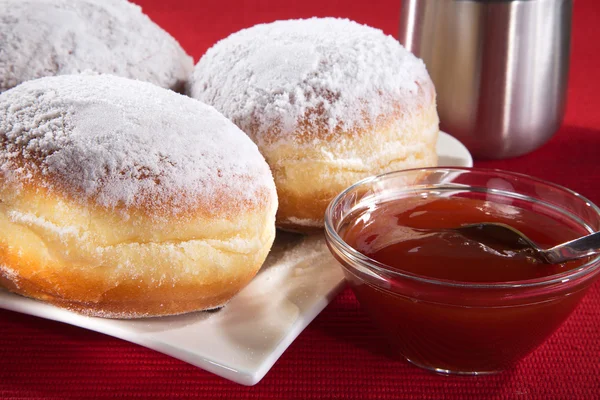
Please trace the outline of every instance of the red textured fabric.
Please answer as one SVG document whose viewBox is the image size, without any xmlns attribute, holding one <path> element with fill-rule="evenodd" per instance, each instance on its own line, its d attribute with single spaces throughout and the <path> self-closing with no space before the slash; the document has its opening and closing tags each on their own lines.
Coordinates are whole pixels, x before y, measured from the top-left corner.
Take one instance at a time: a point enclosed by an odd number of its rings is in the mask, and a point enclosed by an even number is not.
<svg viewBox="0 0 600 400">
<path fill-rule="evenodd" d="M 130 343 L 75 327 L 6 311 L 0 311 L 0 398 L 45 399 L 134 397 L 141 398 L 336 398 L 401 398 L 572 399 L 600 399 L 600 284 L 597 283 L 565 324 L 542 346 L 513 369 L 498 375 L 481 377 L 445 377 L 432 374 L 387 356 L 383 338 L 374 332 L 349 289 L 339 295 L 296 340 L 259 384 L 253 387 L 240 386 L 172 358 Z M 596 111 L 600 104 L 600 57 L 598 53 L 600 3 L 595 0 L 575 0 L 572 55 L 567 116 L 563 127 L 549 143 L 534 153 L 511 160 L 476 162 L 476 166 L 501 168 L 529 174 L 568 186 L 600 205 L 600 112 Z M 152 18 L 175 36 L 196 60 L 216 41 L 241 28 L 278 19 L 317 16 L 342 16 L 381 28 L 388 33 L 396 34 L 401 3 L 397 0 L 363 1 L 307 0 L 303 2 L 268 0 L 240 1 L 188 1 L 137 0 Z"/>
</svg>

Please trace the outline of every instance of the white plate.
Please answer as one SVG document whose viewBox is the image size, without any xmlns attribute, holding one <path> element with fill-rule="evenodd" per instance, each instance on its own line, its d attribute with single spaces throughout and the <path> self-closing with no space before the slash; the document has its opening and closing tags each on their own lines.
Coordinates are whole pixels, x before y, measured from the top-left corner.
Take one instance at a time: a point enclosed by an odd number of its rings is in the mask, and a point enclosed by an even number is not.
<svg viewBox="0 0 600 400">
<path fill-rule="evenodd" d="M 327 248 L 322 234 L 305 237 L 278 232 L 278 236 L 271 252 L 260 272 L 226 307 L 216 312 L 199 312 L 179 316 L 134 320 L 116 320 L 86 317 L 46 304 L 0 290 L 0 307 L 10 310 L 70 324 L 117 337 L 164 353 L 241 384 L 252 385 L 258 383 L 292 342 L 313 319 L 318 315 L 343 287 L 343 275 Z M 442 132 L 438 142 L 439 165 L 472 167 L 471 155 L 459 141 Z"/>
<path fill-rule="evenodd" d="M 440 132 L 436 148 L 438 155 L 438 165 L 440 166 L 473 167 L 473 161 L 471 155 L 466 147 L 459 141 L 455 138 L 444 132 Z"/>
</svg>

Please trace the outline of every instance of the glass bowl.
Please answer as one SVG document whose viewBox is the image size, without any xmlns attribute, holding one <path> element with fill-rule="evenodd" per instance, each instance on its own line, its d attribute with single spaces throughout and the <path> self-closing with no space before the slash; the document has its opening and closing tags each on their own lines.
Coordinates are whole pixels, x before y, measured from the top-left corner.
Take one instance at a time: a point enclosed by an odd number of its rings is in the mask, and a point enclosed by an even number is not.
<svg viewBox="0 0 600 400">
<path fill-rule="evenodd" d="M 346 278 L 362 307 L 390 341 L 391 347 L 413 364 L 440 373 L 475 374 L 496 373 L 509 367 L 536 348 L 569 316 L 600 272 L 600 256 L 584 260 L 574 269 L 541 278 L 483 283 L 434 278 L 393 268 L 364 255 L 345 241 L 345 235 L 358 218 L 376 218 L 376 210 L 392 202 L 421 198 L 467 198 L 480 199 L 493 207 L 515 207 L 548 217 L 578 231 L 581 235 L 600 230 L 600 209 L 582 196 L 566 188 L 528 176 L 496 170 L 449 168 L 427 168 L 388 173 L 362 180 L 339 194 L 330 204 L 325 215 L 325 230 L 328 246 L 343 268 Z"/>
</svg>

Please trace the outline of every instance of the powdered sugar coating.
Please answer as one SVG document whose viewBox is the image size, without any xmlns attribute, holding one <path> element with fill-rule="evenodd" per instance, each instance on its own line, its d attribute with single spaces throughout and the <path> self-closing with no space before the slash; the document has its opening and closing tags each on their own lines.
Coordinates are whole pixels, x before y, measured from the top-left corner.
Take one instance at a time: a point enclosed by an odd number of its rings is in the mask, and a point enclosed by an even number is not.
<svg viewBox="0 0 600 400">
<path fill-rule="evenodd" d="M 423 85 L 430 86 L 431 82 L 423 62 L 401 46 L 393 37 L 385 35 L 382 31 L 347 20 L 331 18 L 315 18 L 304 20 L 291 20 L 259 25 L 235 33 L 217 43 L 203 56 L 196 67 L 188 90 L 192 96 L 214 106 L 249 134 L 261 147 L 282 140 L 292 140 L 301 135 L 304 143 L 310 134 L 329 135 L 339 131 L 352 132 L 372 126 L 378 118 L 399 110 L 409 114 L 423 103 L 432 101 L 433 91 L 420 90 Z M 307 124 L 301 132 L 296 131 L 300 123 Z"/>
<path fill-rule="evenodd" d="M 188 56 L 175 39 L 153 22 L 142 12 L 140 7 L 125 0 L 0 0 L 0 93 L 24 81 L 45 76 L 71 74 L 89 70 L 148 81 L 166 88 L 178 89 L 191 73 L 194 61 Z"/>
<path fill-rule="evenodd" d="M 26 82 L 0 95 L 0 184 L 18 190 L 19 185 L 30 184 L 46 187 L 86 203 L 92 201 L 103 208 L 126 210 L 140 207 L 149 216 L 180 214 L 201 206 L 205 212 L 234 212 L 252 205 L 275 204 L 275 189 L 270 170 L 254 143 L 241 131 L 213 108 L 197 101 L 151 84 L 107 75 L 65 75 Z"/>
</svg>

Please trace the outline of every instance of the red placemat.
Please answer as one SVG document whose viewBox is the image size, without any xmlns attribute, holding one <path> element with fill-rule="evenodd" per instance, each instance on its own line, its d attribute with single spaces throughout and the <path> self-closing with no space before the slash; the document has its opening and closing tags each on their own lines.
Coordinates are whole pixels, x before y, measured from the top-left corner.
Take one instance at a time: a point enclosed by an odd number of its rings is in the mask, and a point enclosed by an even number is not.
<svg viewBox="0 0 600 400">
<path fill-rule="evenodd" d="M 253 387 L 243 387 L 169 357 L 117 339 L 67 325 L 0 310 L 0 398 L 111 398 L 115 397 L 162 398 L 391 398 L 451 398 L 546 399 L 555 398 L 600 399 L 600 284 L 596 284 L 570 318 L 545 344 L 511 370 L 498 375 L 481 377 L 447 377 L 431 374 L 388 356 L 383 338 L 374 331 L 349 290 L 344 291 L 297 339 L 260 383 Z M 476 162 L 476 166 L 501 168 L 529 174 L 568 186 L 600 205 L 600 118 L 598 94 L 600 90 L 600 58 L 598 51 L 600 4 L 595 0 L 575 0 L 572 55 L 568 105 L 564 126 L 548 144 L 534 153 L 511 160 Z M 318 16 L 340 16 L 378 27 L 391 34 L 396 34 L 400 8 L 399 1 L 358 2 L 309 0 L 300 3 L 277 1 L 222 1 L 218 2 L 137 0 L 152 18 L 175 36 L 196 60 L 216 41 L 241 28 L 278 19 Z"/>
</svg>

